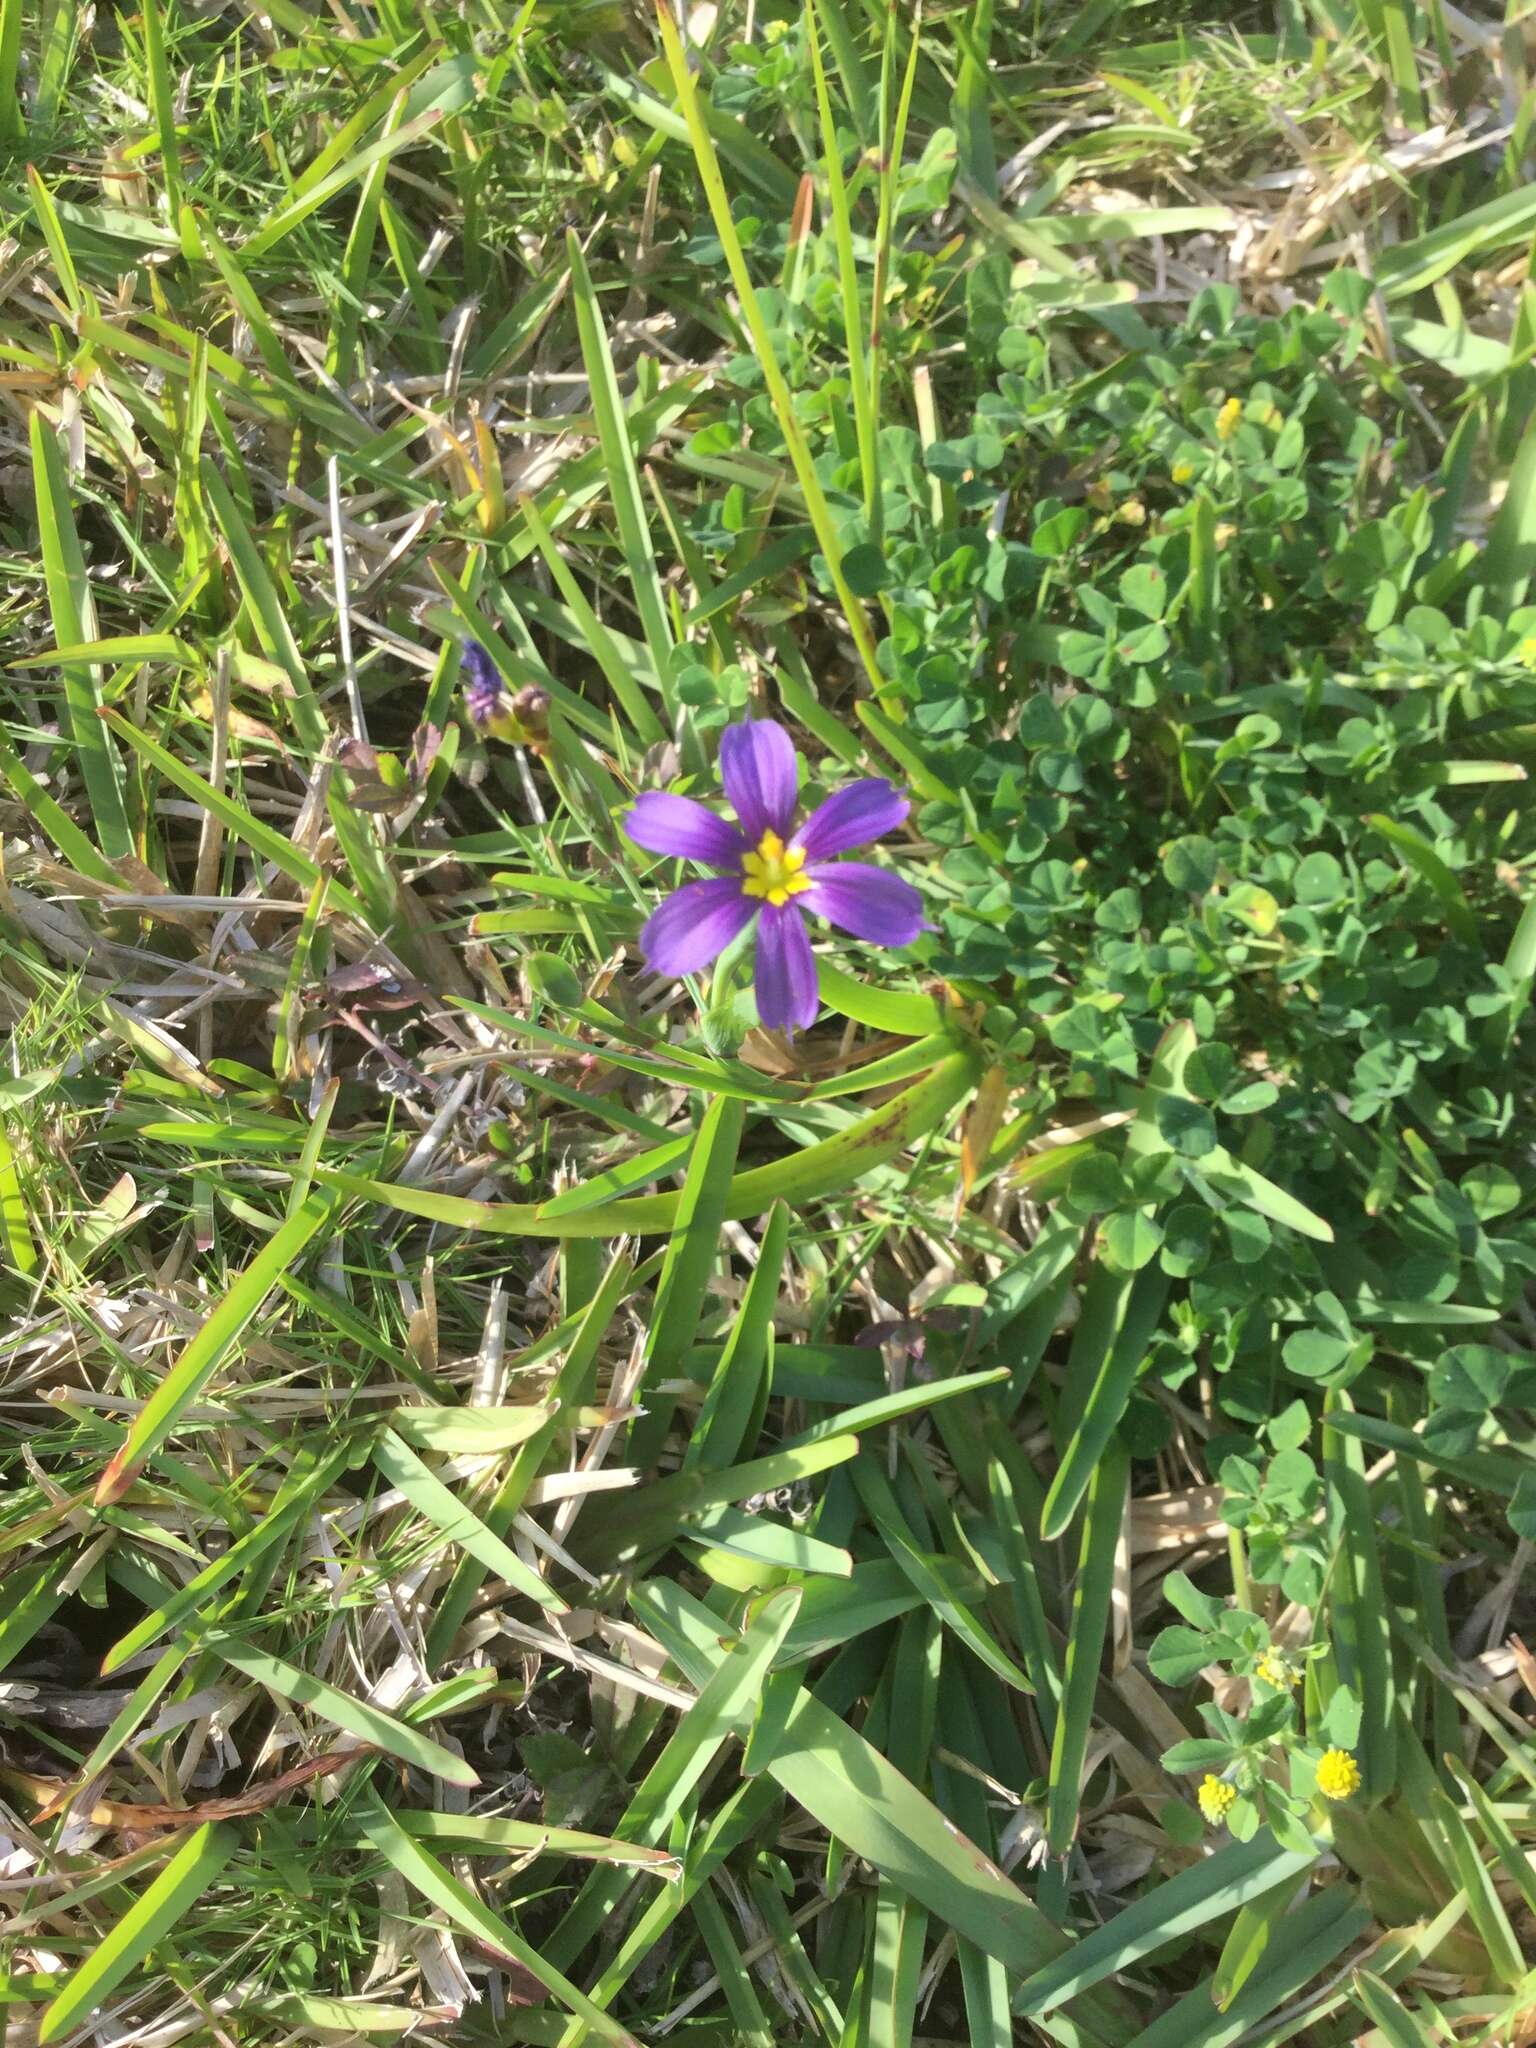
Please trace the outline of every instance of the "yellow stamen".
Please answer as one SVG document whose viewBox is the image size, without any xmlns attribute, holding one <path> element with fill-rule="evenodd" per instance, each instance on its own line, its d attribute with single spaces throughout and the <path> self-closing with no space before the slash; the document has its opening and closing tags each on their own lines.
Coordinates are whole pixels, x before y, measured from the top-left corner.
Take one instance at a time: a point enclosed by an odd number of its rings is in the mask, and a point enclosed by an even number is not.
<svg viewBox="0 0 1536 2048">
<path fill-rule="evenodd" d="M 749 897 L 764 900 L 772 906 L 781 907 L 794 896 L 804 892 L 812 886 L 810 877 L 802 872 L 806 858 L 803 849 L 787 846 L 776 832 L 768 830 L 763 835 L 756 850 L 743 855 L 743 893 Z"/>
</svg>

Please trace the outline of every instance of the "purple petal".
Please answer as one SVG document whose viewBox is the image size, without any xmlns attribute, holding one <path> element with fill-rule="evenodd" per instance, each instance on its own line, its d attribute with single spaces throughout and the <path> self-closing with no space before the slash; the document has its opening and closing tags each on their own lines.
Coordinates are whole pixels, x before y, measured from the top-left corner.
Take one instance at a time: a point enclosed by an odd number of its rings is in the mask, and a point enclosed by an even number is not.
<svg viewBox="0 0 1536 2048">
<path fill-rule="evenodd" d="M 647 967 L 659 974 L 676 977 L 697 972 L 712 962 L 750 922 L 757 906 L 742 894 L 740 882 L 732 877 L 688 883 L 665 901 L 647 921 L 639 937 Z"/>
<path fill-rule="evenodd" d="M 923 928 L 922 900 L 916 888 L 887 871 L 867 863 L 846 862 L 808 867 L 813 886 L 798 897 L 798 904 L 860 939 L 892 948 L 910 946 Z"/>
<path fill-rule="evenodd" d="M 811 815 L 796 833 L 794 843 L 805 851 L 808 861 L 822 861 L 876 840 L 900 826 L 910 811 L 910 798 L 883 779 L 867 779 L 853 784 L 828 797 Z"/>
<path fill-rule="evenodd" d="M 720 772 L 725 793 L 736 813 L 749 843 L 755 846 L 769 829 L 786 838 L 794 809 L 798 780 L 798 764 L 789 734 L 775 722 L 760 719 L 727 727 L 721 735 L 719 755 Z"/>
<path fill-rule="evenodd" d="M 476 728 L 485 729 L 502 709 L 505 693 L 501 677 L 495 668 L 487 651 L 478 642 L 467 642 L 462 649 L 461 666 L 464 682 L 464 701 L 467 714 Z"/>
<path fill-rule="evenodd" d="M 735 828 L 694 800 L 660 792 L 648 792 L 640 796 L 623 819 L 624 830 L 633 841 L 651 851 L 717 867 L 737 867 L 747 843 Z"/>
<path fill-rule="evenodd" d="M 755 986 L 760 1022 L 768 1029 L 808 1029 L 815 1023 L 819 1008 L 819 991 L 814 956 L 797 904 L 763 905 L 757 935 Z"/>
</svg>

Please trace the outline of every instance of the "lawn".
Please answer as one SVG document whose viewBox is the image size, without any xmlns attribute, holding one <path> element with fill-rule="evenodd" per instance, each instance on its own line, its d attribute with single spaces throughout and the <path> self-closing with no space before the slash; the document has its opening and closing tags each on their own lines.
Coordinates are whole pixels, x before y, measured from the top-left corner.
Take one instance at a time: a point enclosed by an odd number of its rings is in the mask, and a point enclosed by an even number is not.
<svg viewBox="0 0 1536 2048">
<path fill-rule="evenodd" d="M 1524 2048 L 1536 2038 L 1536 1023 L 1536 313 L 1531 20 L 1429 0 L 1198 1 L 692 0 L 0 3 L 0 1780 L 0 2036 L 8 2046 L 441 2042 L 699 2048 Z"/>
</svg>

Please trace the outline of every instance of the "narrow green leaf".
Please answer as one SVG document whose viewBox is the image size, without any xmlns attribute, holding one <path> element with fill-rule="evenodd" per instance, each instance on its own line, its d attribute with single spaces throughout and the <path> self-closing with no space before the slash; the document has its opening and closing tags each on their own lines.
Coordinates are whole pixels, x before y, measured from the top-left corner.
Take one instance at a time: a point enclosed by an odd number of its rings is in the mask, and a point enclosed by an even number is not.
<svg viewBox="0 0 1536 2048">
<path fill-rule="evenodd" d="M 54 636 L 60 647 L 73 648 L 97 638 L 95 610 L 72 511 L 69 481 L 57 440 L 39 408 L 32 409 L 30 421 L 31 454 L 41 550 Z M 125 858 L 134 852 L 134 840 L 124 804 L 121 767 L 101 724 L 100 674 L 90 666 L 70 662 L 64 666 L 64 698 L 70 737 L 76 750 L 102 852 L 109 861 Z"/>
<path fill-rule="evenodd" d="M 522 1939 L 505 1920 L 490 1909 L 400 1826 L 370 1786 L 359 1801 L 358 1820 L 364 1839 L 416 1892 L 446 1914 L 450 1922 L 496 1953 L 516 1962 L 577 2016 L 597 2039 L 614 2044 L 614 2048 L 641 2048 L 641 2044 Z"/>
<path fill-rule="evenodd" d="M 1130 1969 L 1168 1944 L 1182 1941 L 1212 1921 L 1299 1877 L 1316 1859 L 1284 1851 L 1266 1833 L 1246 1843 L 1229 1845 L 1158 1884 L 1086 1935 L 1068 1953 L 1029 1978 L 1019 1989 L 1014 2010 L 1037 2018 L 1106 1977 Z"/>
<path fill-rule="evenodd" d="M 919 1083 L 835 1135 L 768 1164 L 736 1173 L 726 1191 L 722 1221 L 756 1217 L 781 1198 L 794 1207 L 845 1189 L 937 1128 L 974 1084 L 975 1056 L 965 1051 L 945 1060 Z M 534 1237 L 609 1237 L 624 1233 L 664 1233 L 675 1229 L 682 1197 L 677 1193 L 633 1197 L 551 1220 L 542 1205 L 483 1203 L 404 1185 L 376 1182 L 322 1166 L 317 1177 L 349 1195 L 460 1228 Z"/>
<path fill-rule="evenodd" d="M 882 1395 L 839 1412 L 807 1428 L 790 1441 L 795 1445 L 814 1443 L 834 1435 L 866 1431 L 1001 1382 L 1009 1376 L 1006 1366 L 908 1386 L 893 1394 Z"/>
<path fill-rule="evenodd" d="M 745 1121 L 745 1107 L 738 1099 L 719 1097 L 705 1110 L 673 1222 L 645 1353 L 642 1393 L 648 1409 L 631 1430 L 631 1455 L 641 1465 L 653 1463 L 669 1431 L 675 1404 L 670 1398 L 645 1391 L 676 1375 L 695 1340 L 709 1287 L 721 1255 L 720 1230 L 727 1213 L 734 1166 Z"/>
<path fill-rule="evenodd" d="M 449 1455 L 462 1454 L 494 1454 L 520 1445 L 545 1428 L 557 1412 L 553 1404 L 531 1404 L 509 1407 L 407 1407 L 396 1409 L 391 1418 L 393 1432 L 411 1445 Z"/>
<path fill-rule="evenodd" d="M 327 879 L 329 904 L 354 916 L 367 928 L 367 910 L 352 891 L 336 880 L 324 877 L 316 863 L 284 834 L 257 817 L 228 793 L 209 784 L 144 732 L 114 710 L 104 713 L 105 722 L 174 785 L 219 819 L 238 837 L 308 892 Z"/>
<path fill-rule="evenodd" d="M 499 1536 L 462 1502 L 393 1431 L 386 1430 L 374 1448 L 372 1460 L 411 1504 L 449 1540 L 550 1613 L 568 1612 L 568 1604 Z"/>
<path fill-rule="evenodd" d="M 154 1880 L 107 1931 L 50 2002 L 41 2018 L 37 2037 L 42 2044 L 52 2042 L 81 2022 L 178 1927 L 191 1907 L 219 1875 L 238 1844 L 234 1830 L 217 1824 L 195 1827 Z"/>
<path fill-rule="evenodd" d="M 658 1847 L 730 1737 L 744 1738 L 771 1670 L 801 1603 L 799 1588 L 781 1588 L 762 1601 L 751 1624 L 701 1680 L 696 1700 L 685 1712 L 616 1825 L 624 1840 Z M 580 1952 L 598 1933 L 623 1896 L 626 1881 L 607 1870 L 593 1871 L 560 1923 L 550 1948 L 562 1961 Z"/>
<path fill-rule="evenodd" d="M 296 1261 L 313 1237 L 335 1218 L 340 1202 L 330 1194 L 314 1194 L 276 1230 L 248 1267 L 231 1283 L 196 1335 L 191 1339 L 130 1426 L 125 1441 L 113 1457 L 96 1489 L 98 1507 L 120 1500 L 150 1457 L 173 1431 L 183 1410 L 197 1397 L 260 1308 L 284 1271 Z"/>
<path fill-rule="evenodd" d="M 761 1240 L 758 1261 L 721 1356 L 716 1365 L 684 1453 L 684 1469 L 727 1467 L 740 1454 L 763 1398 L 791 1218 L 789 1208 L 781 1202 L 773 1205 Z"/>
<path fill-rule="evenodd" d="M 499 1857 L 547 1856 L 648 1870 L 669 1879 L 678 1873 L 678 1858 L 667 1851 L 618 1837 L 598 1835 L 509 1817 L 407 1809 L 395 1811 L 394 1818 L 405 1832 L 418 1840 L 443 1842 L 456 1851 Z"/>
<path fill-rule="evenodd" d="M 1034 1691 L 1029 1678 L 998 1645 L 989 1631 L 972 1612 L 952 1598 L 943 1578 L 913 1539 L 887 1479 L 872 1458 L 862 1458 L 853 1470 L 855 1483 L 876 1530 L 890 1556 L 945 1625 L 981 1662 L 1007 1685 L 1024 1694 Z"/>
<path fill-rule="evenodd" d="M 557 1327 L 550 1350 L 564 1349 L 564 1358 L 550 1391 L 548 1405 L 557 1412 L 546 1425 L 517 1449 L 493 1498 L 484 1507 L 482 1518 L 492 1533 L 505 1537 L 548 1456 L 560 1413 L 590 1397 L 595 1384 L 598 1356 L 635 1277 L 633 1262 L 622 1250 L 614 1255 L 585 1308 Z M 483 1583 L 484 1569 L 475 1558 L 465 1555 L 437 1602 L 427 1634 L 428 1657 L 434 1664 L 444 1659 Z M 525 1353 L 523 1363 L 533 1362 Z"/>
<path fill-rule="evenodd" d="M 479 1776 L 464 1760 L 400 1720 L 369 1703 L 358 1700 L 276 1654 L 260 1650 L 236 1638 L 215 1632 L 205 1637 L 203 1646 L 251 1679 L 371 1745 L 447 1783 L 467 1787 L 479 1785 Z"/>
<path fill-rule="evenodd" d="M 1373 813 L 1365 815 L 1364 822 L 1387 839 L 1431 889 L 1440 903 L 1448 925 L 1457 937 L 1469 943 L 1477 943 L 1478 926 L 1461 886 L 1454 873 L 1421 835 L 1384 814 Z"/>
<path fill-rule="evenodd" d="M 835 592 L 854 641 L 869 687 L 880 700 L 889 688 L 878 661 L 869 621 L 863 606 L 848 585 L 842 566 L 843 551 L 834 519 L 794 399 L 779 362 L 777 341 L 754 287 L 708 123 L 705 119 L 683 42 L 669 10 L 658 10 L 657 20 L 678 103 L 682 110 L 710 211 L 773 409 Z"/>
<path fill-rule="evenodd" d="M 1384 1981 L 1368 1970 L 1359 1969 L 1352 1979 L 1353 1994 L 1381 2036 L 1385 2048 L 1442 2048 L 1442 2041 L 1427 2028 Z"/>
<path fill-rule="evenodd" d="M 820 1442 L 785 1449 L 722 1471 L 683 1471 L 616 1497 L 605 1513 L 599 1532 L 589 1538 L 594 1554 L 603 1561 L 631 1557 L 653 1543 L 667 1541 L 681 1517 L 717 1504 L 738 1502 L 812 1476 L 844 1462 L 858 1454 L 858 1440 L 845 1433 Z"/>
<path fill-rule="evenodd" d="M 57 1588 L 67 1569 L 63 1552 L 40 1559 L 36 1564 L 9 1571 L 0 1584 L 0 1673 L 8 1667 L 50 1618 L 65 1597 Z"/>
<path fill-rule="evenodd" d="M 301 1444 L 278 1493 L 264 1516 L 162 1604 L 146 1615 L 111 1646 L 102 1659 L 102 1675 L 110 1675 L 160 1635 L 178 1628 L 202 1610 L 222 1587 L 243 1575 L 268 1549 L 285 1539 L 311 1510 L 314 1503 L 351 1460 L 350 1446 L 333 1447 L 322 1453 Z"/>
<path fill-rule="evenodd" d="M 1065 1533 L 1130 1401 L 1140 1371 L 1145 1364 L 1169 1289 L 1168 1278 L 1158 1269 L 1149 1267 L 1136 1274 L 1120 1323 L 1098 1375 L 1088 1389 L 1081 1418 L 1065 1450 L 1043 1508 L 1042 1537 L 1053 1541 Z"/>
<path fill-rule="evenodd" d="M 1080 1814 L 1081 1777 L 1092 1728 L 1096 1692 L 1109 1621 L 1115 1554 L 1125 1510 L 1129 1456 L 1119 1444 L 1109 1447 L 1093 1476 L 1087 1499 L 1068 1639 L 1063 1688 L 1050 1764 L 1046 1829 L 1051 1856 L 1064 1860 L 1073 1846 Z"/>
<path fill-rule="evenodd" d="M 629 584 L 666 706 L 669 724 L 675 720 L 676 708 L 668 694 L 673 643 L 655 550 L 645 512 L 634 449 L 596 296 L 577 235 L 568 229 L 566 245 L 578 333 L 599 440 L 605 459 L 612 507 Z"/>
<path fill-rule="evenodd" d="M 373 164 L 416 145 L 440 126 L 449 108 L 441 104 L 429 107 L 398 128 L 366 146 L 302 190 L 295 187 L 295 196 L 266 220 L 242 245 L 242 262 L 249 264 L 264 256 L 326 202 L 363 177 Z"/>
<path fill-rule="evenodd" d="M 954 1930 L 1025 1978 L 1068 1948 L 1069 1941 L 1000 1870 L 864 1738 L 811 1694 L 803 1691 L 787 1719 L 780 1746 L 766 1773 L 852 1853 L 863 1858 L 908 1896 L 928 1906 L 945 1928 Z M 652 1580 L 635 1589 L 634 1604 L 693 1682 L 702 1684 L 722 1657 L 718 1620 L 674 1587 Z M 1089 2038 L 1128 2043 L 1130 2029 L 1107 2018 Z M 1091 1995 L 1084 2021 L 1100 2012 Z"/>
</svg>

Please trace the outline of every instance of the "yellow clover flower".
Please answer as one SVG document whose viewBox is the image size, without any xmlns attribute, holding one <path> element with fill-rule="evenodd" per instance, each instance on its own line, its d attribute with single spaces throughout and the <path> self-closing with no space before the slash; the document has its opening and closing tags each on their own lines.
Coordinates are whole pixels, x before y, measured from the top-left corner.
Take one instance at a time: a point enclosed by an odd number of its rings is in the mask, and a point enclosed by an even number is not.
<svg viewBox="0 0 1536 2048">
<path fill-rule="evenodd" d="M 1242 419 L 1243 409 L 1242 401 L 1235 396 L 1227 399 L 1221 407 L 1217 415 L 1215 425 L 1218 438 L 1224 442 L 1230 441 L 1235 434 Z"/>
<path fill-rule="evenodd" d="M 1517 658 L 1523 666 L 1529 670 L 1536 670 L 1536 635 L 1529 635 L 1522 639 L 1517 649 Z"/>
<path fill-rule="evenodd" d="M 1201 1814 L 1212 1827 L 1221 1825 L 1237 1797 L 1236 1787 L 1208 1773 L 1204 1778 L 1197 1792 L 1197 1801 Z"/>
<path fill-rule="evenodd" d="M 1299 1675 L 1275 1649 L 1271 1648 L 1265 1651 L 1255 1667 L 1255 1675 L 1268 1684 L 1279 1689 L 1291 1689 L 1298 1683 Z"/>
<path fill-rule="evenodd" d="M 1176 485 L 1183 485 L 1191 482 L 1195 474 L 1195 467 L 1193 463 L 1187 460 L 1181 460 L 1173 465 L 1171 472 L 1171 480 Z"/>
<path fill-rule="evenodd" d="M 1324 1754 L 1317 1768 L 1316 1779 L 1318 1791 L 1326 1798 L 1333 1801 L 1346 1800 L 1359 1790 L 1362 1780 L 1359 1768 L 1352 1753 L 1339 1748 L 1331 1748 Z"/>
</svg>

